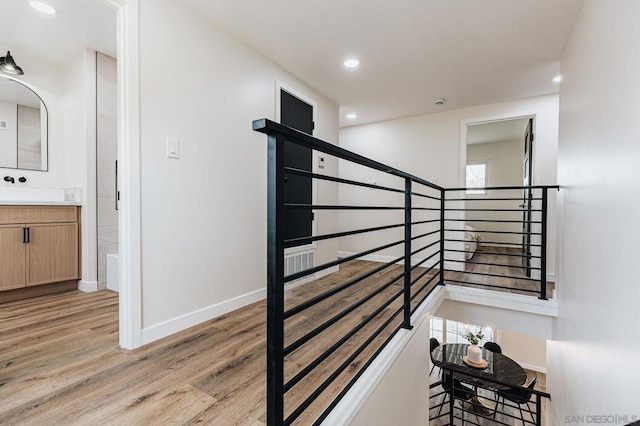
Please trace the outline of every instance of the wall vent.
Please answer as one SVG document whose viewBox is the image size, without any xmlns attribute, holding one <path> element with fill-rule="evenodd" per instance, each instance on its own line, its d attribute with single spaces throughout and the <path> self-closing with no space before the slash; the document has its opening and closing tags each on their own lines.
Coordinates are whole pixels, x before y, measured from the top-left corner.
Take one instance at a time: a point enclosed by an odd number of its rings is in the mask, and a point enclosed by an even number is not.
<svg viewBox="0 0 640 426">
<path fill-rule="evenodd" d="M 315 266 L 315 248 L 311 248 L 301 249 L 295 248 L 285 253 L 284 266 L 284 273 L 285 277 L 311 268 Z M 289 282 L 284 286 L 288 286 L 294 284 L 301 284 L 314 279 L 314 273 Z"/>
</svg>

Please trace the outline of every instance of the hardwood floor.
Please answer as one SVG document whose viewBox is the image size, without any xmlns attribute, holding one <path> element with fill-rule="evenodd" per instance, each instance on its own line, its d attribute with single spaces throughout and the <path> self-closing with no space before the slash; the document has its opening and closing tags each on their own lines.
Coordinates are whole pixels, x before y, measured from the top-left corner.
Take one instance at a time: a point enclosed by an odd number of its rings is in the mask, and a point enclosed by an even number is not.
<svg viewBox="0 0 640 426">
<path fill-rule="evenodd" d="M 45 424 L 83 425 L 90 424 L 168 424 L 263 425 L 265 421 L 266 309 L 265 302 L 258 302 L 133 351 L 118 348 L 118 295 L 112 292 L 83 293 L 74 291 L 65 293 L 0 304 L 0 424 L 40 425 Z M 336 315 L 342 316 L 338 323 L 288 355 L 285 364 L 285 376 L 288 381 L 365 318 L 371 316 L 371 320 L 286 394 L 285 410 L 288 415 L 377 329 L 382 333 L 347 364 L 345 369 L 301 415 L 294 424 L 311 424 L 400 323 L 403 314 L 399 313 L 400 297 L 378 312 L 379 307 L 402 289 L 402 282 L 397 280 L 403 267 L 395 265 L 379 271 L 348 289 L 288 319 L 285 324 L 286 345 L 290 345 Z M 354 261 L 342 266 L 339 272 L 286 291 L 286 309 L 290 309 L 307 300 L 381 266 L 377 263 Z M 347 313 L 344 308 L 379 290 L 369 301 Z M 434 280 L 412 302 L 413 307 L 436 285 Z M 417 289 L 438 271 L 434 269 L 413 286 Z M 414 278 L 425 269 L 419 268 L 412 273 Z M 385 327 L 385 321 L 392 317 L 392 321 Z"/>
<path fill-rule="evenodd" d="M 90 424 L 170 424 L 261 425 L 265 423 L 265 331 L 266 307 L 264 302 L 256 303 L 133 351 L 118 348 L 118 295 L 111 292 L 83 293 L 75 291 L 67 293 L 0 304 L 0 424 L 40 425 L 45 424 L 85 425 Z M 337 326 L 319 334 L 312 344 L 302 346 L 287 357 L 286 376 L 288 380 L 327 348 L 365 317 L 371 315 L 373 319 L 288 393 L 285 405 L 288 414 L 296 406 L 372 333 L 397 311 L 401 300 L 397 299 L 376 316 L 374 310 L 401 288 L 401 282 L 395 282 L 342 319 Z M 403 267 L 392 266 L 329 299 L 292 317 L 286 324 L 287 345 L 340 312 L 347 306 L 400 274 Z M 298 419 L 294 424 L 310 424 L 398 325 L 401 318 L 400 314 L 348 367 Z M 287 291 L 286 309 L 381 265 L 368 262 L 354 261 L 342 267 L 340 272 Z M 433 272 L 418 282 L 416 286 L 432 276 Z"/>
<path fill-rule="evenodd" d="M 446 271 L 445 280 L 453 280 L 466 282 L 465 286 L 533 296 L 538 296 L 540 291 L 540 281 L 529 281 L 521 265 L 520 249 L 516 248 L 485 246 L 480 245 L 471 259 L 465 265 L 465 272 Z M 555 284 L 551 282 L 547 282 L 547 297 L 551 297 Z M 456 285 L 462 285 L 454 281 L 447 281 L 447 284 Z M 474 274 L 476 273 L 499 275 L 502 277 Z M 486 285 L 498 286 L 502 288 L 491 288 Z M 495 266 L 497 265 L 508 265 L 506 266 Z"/>
</svg>

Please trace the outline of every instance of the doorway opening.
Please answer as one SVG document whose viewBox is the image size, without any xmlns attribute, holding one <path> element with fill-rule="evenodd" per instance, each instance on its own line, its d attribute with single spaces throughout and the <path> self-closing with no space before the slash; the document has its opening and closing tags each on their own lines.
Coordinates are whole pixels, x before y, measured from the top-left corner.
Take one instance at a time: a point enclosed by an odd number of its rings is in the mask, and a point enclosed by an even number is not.
<svg viewBox="0 0 640 426">
<path fill-rule="evenodd" d="M 491 199 L 492 191 L 485 188 L 515 188 L 500 192 L 499 198 L 492 202 L 492 210 L 476 211 L 472 209 L 466 212 L 466 232 L 479 232 L 481 236 L 476 253 L 470 255 L 476 257 L 475 262 L 496 263 L 495 255 L 501 255 L 501 261 L 510 265 L 508 273 L 527 278 L 532 278 L 532 203 L 533 195 L 530 189 L 514 189 L 518 187 L 528 187 L 533 185 L 534 117 L 526 116 L 473 123 L 466 123 L 465 157 L 463 162 L 464 172 L 464 186 L 473 189 L 467 190 L 466 197 L 473 200 Z"/>
<path fill-rule="evenodd" d="M 316 112 L 317 106 L 316 102 L 303 94 L 280 82 L 276 83 L 276 120 L 282 124 L 313 136 L 315 132 Z M 315 204 L 316 196 L 316 182 L 311 177 L 297 174 L 287 174 L 285 181 L 284 195 L 285 203 L 311 205 Z M 294 210 L 285 210 L 285 239 L 307 238 L 315 235 L 315 212 L 306 209 Z M 285 275 L 290 275 L 311 268 L 315 266 L 316 248 L 315 243 L 296 245 L 285 250 Z M 284 159 L 286 167 L 301 170 L 309 173 L 313 172 L 313 150 L 285 142 Z M 312 274 L 287 283 L 288 286 L 303 284 L 314 279 L 316 275 Z"/>
</svg>

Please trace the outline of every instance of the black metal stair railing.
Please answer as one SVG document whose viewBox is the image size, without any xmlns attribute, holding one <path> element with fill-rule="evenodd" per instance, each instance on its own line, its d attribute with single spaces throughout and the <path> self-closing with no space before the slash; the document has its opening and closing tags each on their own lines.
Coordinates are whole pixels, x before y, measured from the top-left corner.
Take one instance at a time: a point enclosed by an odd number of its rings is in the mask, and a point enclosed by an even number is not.
<svg viewBox="0 0 640 426">
<path fill-rule="evenodd" d="M 442 366 L 442 374 L 450 374 L 451 378 L 465 383 L 472 382 L 476 383 L 473 397 L 469 398 L 461 395 L 456 396 L 455 388 L 451 387 L 446 390 L 442 387 L 442 379 L 430 384 L 429 411 L 429 419 L 443 425 L 478 425 L 493 425 L 510 426 L 516 424 L 540 426 L 546 424 L 546 411 L 543 407 L 544 403 L 551 399 L 551 395 L 546 392 L 524 386 L 519 386 L 482 376 L 477 376 L 481 383 L 473 380 L 475 376 L 467 370 L 458 369 L 453 366 Z M 513 400 L 503 398 L 499 390 L 507 390 Z"/>
<path fill-rule="evenodd" d="M 558 186 L 540 186 L 518 187 L 454 188 L 445 190 L 445 252 L 445 283 L 525 294 L 535 295 L 544 300 L 548 299 L 547 264 L 549 190 L 559 190 Z M 477 238 L 477 248 L 468 246 L 475 240 L 474 233 Z"/>
<path fill-rule="evenodd" d="M 297 422 L 319 424 L 399 330 L 411 328 L 411 315 L 443 278 L 441 265 L 444 230 L 442 226 L 444 189 L 429 182 L 268 120 L 264 119 L 253 122 L 253 129 L 268 135 L 267 238 L 268 242 L 267 309 L 267 425 L 291 424 Z M 397 196 L 392 205 L 307 205 L 284 203 L 285 176 L 300 175 L 338 185 L 382 191 Z M 343 231 L 285 240 L 283 229 L 284 213 L 287 209 L 328 210 L 350 213 L 365 211 L 382 213 L 381 223 L 370 224 Z M 286 248 L 328 240 L 380 233 L 384 242 L 358 252 L 288 276 L 284 276 L 284 252 Z M 388 177 L 394 184 L 384 185 L 332 176 L 286 167 L 284 160 L 285 141 L 315 150 Z M 376 265 L 357 276 L 351 277 L 290 306 L 286 306 L 286 283 L 379 252 L 394 249 L 396 254 L 387 262 Z M 317 314 L 318 306 L 322 308 L 329 303 L 341 305 L 337 312 Z M 306 315 L 314 318 L 313 324 L 302 332 L 296 326 Z M 342 383 L 336 392 L 330 388 L 340 377 Z M 343 296 L 356 287 L 360 288 L 356 296 Z M 313 406 L 314 413 L 311 418 L 303 416 Z M 307 383 L 313 374 L 314 384 Z"/>
<path fill-rule="evenodd" d="M 516 209 L 490 207 L 460 193 L 464 188 L 446 189 L 425 180 L 266 119 L 253 121 L 253 129 L 268 136 L 267 207 L 267 411 L 266 418 L 268 426 L 296 424 L 320 424 L 400 329 L 411 329 L 411 316 L 438 285 L 450 284 L 469 285 L 492 289 L 520 287 L 526 293 L 546 298 L 546 246 L 548 190 L 556 187 L 492 188 L 484 201 L 523 201 L 523 196 L 495 196 L 494 191 L 524 191 L 528 205 L 524 231 L 499 230 L 495 225 L 514 224 L 515 218 L 485 219 L 477 215 L 483 212 L 513 214 Z M 516 242 L 500 240 L 499 236 L 528 234 L 526 254 L 509 253 L 501 248 L 505 259 L 524 259 L 530 277 L 518 272 L 517 282 L 505 284 L 494 280 L 511 279 L 509 274 L 481 268 L 519 268 L 510 260 L 500 266 L 477 258 L 466 259 L 464 223 L 474 223 L 478 234 L 497 238 L 481 238 L 481 246 L 485 248 L 493 241 L 497 247 L 516 247 Z M 339 187 L 341 192 L 374 190 L 387 197 L 373 196 L 370 192 L 356 199 L 370 200 L 356 205 L 286 203 L 284 199 L 286 177 L 295 175 Z M 356 236 L 366 236 L 354 250 L 340 258 L 285 276 L 285 249 L 292 247 L 338 240 L 342 242 Z M 357 215 L 354 228 L 285 240 L 284 225 L 285 211 L 306 210 L 313 212 L 340 212 L 341 216 Z M 367 172 L 350 176 L 342 167 L 340 177 L 285 166 L 285 144 L 295 144 L 327 155 Z M 320 279 L 294 289 L 286 289 L 287 284 L 312 274 L 326 273 L 330 268 L 358 264 L 358 272 L 323 286 Z M 381 177 L 381 184 L 362 178 L 373 173 Z M 361 265 L 363 256 L 381 256 L 374 261 Z M 377 199 L 392 200 L 381 206 Z M 528 287 L 533 281 L 540 286 L 534 289 Z M 493 281 L 482 281 L 472 277 L 482 277 Z M 541 195 L 529 195 L 539 190 Z"/>
</svg>

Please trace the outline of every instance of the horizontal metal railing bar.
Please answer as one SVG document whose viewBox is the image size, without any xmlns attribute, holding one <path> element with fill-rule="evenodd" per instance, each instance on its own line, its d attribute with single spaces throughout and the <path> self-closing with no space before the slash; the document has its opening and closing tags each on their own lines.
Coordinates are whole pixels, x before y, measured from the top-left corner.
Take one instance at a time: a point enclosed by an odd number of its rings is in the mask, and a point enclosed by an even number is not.
<svg viewBox="0 0 640 426">
<path fill-rule="evenodd" d="M 309 244 L 315 241 L 344 237 L 345 236 L 355 235 L 370 232 L 374 232 L 401 227 L 405 226 L 404 222 L 399 224 L 387 225 L 376 227 L 360 229 L 352 231 L 346 231 L 337 233 L 329 234 L 325 234 L 316 236 L 295 238 L 286 240 L 284 242 L 284 246 L 285 248 Z"/>
<path fill-rule="evenodd" d="M 469 260 L 461 260 L 449 259 L 445 259 L 446 262 L 453 262 L 478 265 L 496 266 L 500 267 L 517 268 L 522 268 L 521 266 L 493 263 L 481 262 L 477 262 Z M 537 267 L 533 267 L 531 266 L 527 269 L 536 270 L 541 270 L 541 268 Z"/>
<path fill-rule="evenodd" d="M 490 187 L 464 188 L 466 187 L 458 188 L 444 188 L 444 191 L 448 192 L 459 191 L 474 190 L 472 191 L 483 190 L 513 190 L 532 189 L 530 190 L 539 189 L 555 189 L 559 190 L 561 188 L 557 185 L 532 185 L 530 186 L 500 186 Z"/>
<path fill-rule="evenodd" d="M 426 237 L 440 232 L 440 229 L 437 229 L 437 230 L 425 233 L 420 235 L 414 236 L 411 239 L 412 241 L 417 239 Z"/>
<path fill-rule="evenodd" d="M 505 242 L 489 241 L 485 241 L 483 240 L 479 242 L 484 246 L 491 245 L 503 245 L 517 247 L 522 247 L 522 243 L 509 243 Z M 473 240 L 467 239 L 447 239 L 444 241 L 451 242 L 470 242 Z M 530 247 L 541 247 L 541 244 L 535 244 L 531 243 L 533 244 L 529 244 Z"/>
<path fill-rule="evenodd" d="M 357 326 L 350 331 L 325 351 L 317 357 L 302 370 L 292 378 L 288 382 L 284 384 L 284 392 L 286 393 L 309 374 L 314 369 L 330 356 L 341 346 L 352 337 L 398 298 L 405 290 L 401 289 L 375 311 L 359 322 Z"/>
<path fill-rule="evenodd" d="M 440 208 L 422 207 L 412 207 L 411 210 L 415 210 L 430 211 L 438 211 L 442 210 Z"/>
<path fill-rule="evenodd" d="M 418 177 L 363 156 L 316 138 L 292 128 L 265 118 L 252 121 L 252 126 L 253 130 L 269 135 L 278 134 L 285 136 L 287 141 L 302 146 L 334 156 L 339 158 L 396 176 L 403 178 L 407 178 L 428 187 L 439 190 L 445 189 L 432 183 Z"/>
<path fill-rule="evenodd" d="M 458 219 L 446 218 L 445 221 L 456 222 L 470 222 L 493 223 L 522 223 L 539 224 L 543 223 L 541 221 L 537 221 L 509 220 L 501 220 L 479 219 Z"/>
<path fill-rule="evenodd" d="M 421 298 L 411 310 L 411 315 L 413 315 L 420 306 L 431 294 L 435 289 L 437 285 L 432 288 Z M 416 294 L 417 295 L 418 294 L 426 288 L 431 282 L 431 280 L 421 288 Z"/>
<path fill-rule="evenodd" d="M 402 307 L 397 310 L 361 345 L 337 368 L 335 372 L 330 375 L 285 421 L 285 425 L 289 424 L 296 418 L 338 377 L 382 332 L 403 310 Z M 363 365 L 360 369 L 328 406 L 318 419 L 314 422 L 314 426 L 321 424 L 324 419 L 346 393 L 360 377 L 369 365 L 375 360 L 378 355 L 395 335 L 402 325 L 400 324 L 387 338 L 367 361 Z"/>
<path fill-rule="evenodd" d="M 445 282 L 453 282 L 461 284 L 481 286 L 483 287 L 503 289 L 508 289 L 521 291 L 523 292 L 539 294 L 540 292 L 539 290 L 535 290 L 521 289 L 522 288 L 515 289 L 511 287 L 493 285 L 473 282 L 458 280 L 447 278 L 445 278 Z"/>
<path fill-rule="evenodd" d="M 412 295 L 411 300 L 415 300 L 413 299 L 422 291 L 426 288 L 426 286 L 432 282 L 434 278 L 438 277 L 437 273 L 431 277 L 421 288 Z M 412 286 L 421 279 L 432 270 L 435 266 L 434 264 L 430 269 L 428 269 L 420 274 L 415 279 L 410 282 L 411 286 Z M 439 264 L 439 260 L 437 264 L 435 265 Z"/>
<path fill-rule="evenodd" d="M 387 289 L 404 276 L 404 273 L 402 273 L 390 280 L 381 287 L 366 296 L 361 298 L 356 302 L 312 330 L 308 332 L 302 337 L 284 348 L 283 353 L 284 356 L 288 355 L 330 327 L 343 318 L 348 315 L 367 302 Z"/>
<path fill-rule="evenodd" d="M 288 167 L 283 168 L 287 174 L 291 174 L 295 175 L 308 177 L 316 179 L 328 181 L 373 189 L 383 190 L 391 192 L 402 193 L 404 194 L 405 190 L 401 189 L 383 186 L 357 181 L 325 175 L 310 172 L 305 170 L 294 168 Z"/>
<path fill-rule="evenodd" d="M 505 411 L 501 411 L 496 408 L 495 412 L 505 417 L 510 418 L 517 421 L 517 424 L 520 424 L 523 420 L 519 417 L 517 417 Z M 536 413 L 532 411 L 528 410 L 526 404 L 519 407 L 508 403 L 505 406 L 516 409 L 520 408 L 527 413 L 535 415 Z M 527 424 L 536 425 L 536 423 L 531 420 L 529 416 L 524 416 L 524 423 Z M 510 426 L 514 423 L 506 423 L 495 419 L 495 418 L 491 421 L 498 424 L 508 426 Z M 469 413 L 471 412 L 465 409 L 464 411 Z M 498 404 L 502 406 L 502 403 Z M 495 403 L 495 399 L 493 402 Z"/>
<path fill-rule="evenodd" d="M 492 377 L 488 377 L 485 375 L 480 375 L 476 373 L 469 369 L 452 364 L 441 364 L 439 367 L 443 370 L 453 371 L 454 373 L 453 378 L 457 374 L 469 377 L 480 379 L 485 382 L 489 382 L 495 384 L 515 389 L 519 389 L 527 392 L 531 391 L 532 394 L 539 395 L 546 398 L 551 398 L 550 394 L 545 392 L 534 389 L 529 389 L 523 386 L 517 386 L 512 383 L 499 380 Z"/>
<path fill-rule="evenodd" d="M 479 230 L 475 230 L 472 232 L 479 233 L 487 233 L 500 234 L 521 235 L 525 235 L 528 234 L 524 232 L 508 231 L 497 231 Z M 451 229 L 447 228 L 444 232 L 467 232 L 461 229 Z M 531 232 L 530 235 L 535 235 L 540 237 L 541 233 L 537 233 Z"/>
<path fill-rule="evenodd" d="M 453 272 L 458 272 L 463 274 L 476 275 L 494 277 L 511 279 L 524 281 L 535 282 L 539 283 L 541 279 L 536 279 L 525 277 L 517 277 L 505 275 L 488 273 L 484 273 L 471 271 L 450 271 Z"/>
<path fill-rule="evenodd" d="M 428 195 L 417 192 L 413 192 L 413 190 L 410 194 L 414 196 L 425 198 L 427 198 L 435 200 L 440 201 L 440 198 L 438 197 Z"/>
<path fill-rule="evenodd" d="M 404 210 L 404 207 L 384 206 L 354 206 L 332 205 L 319 205 L 301 204 L 285 203 L 284 206 L 286 209 L 295 210 Z"/>
<path fill-rule="evenodd" d="M 385 263 L 359 276 L 352 279 L 341 285 L 312 298 L 307 301 L 288 310 L 283 313 L 283 319 L 285 320 L 297 314 L 346 289 L 364 280 L 365 279 L 394 265 L 405 258 L 401 256 L 389 262 Z"/>
<path fill-rule="evenodd" d="M 435 256 L 440 254 L 440 250 L 437 250 L 439 251 L 433 253 L 427 257 L 428 258 L 423 259 L 411 267 L 410 271 L 412 272 L 413 271 L 419 267 L 424 263 L 429 260 Z M 441 262 L 439 260 L 436 264 L 436 265 Z M 434 266 L 430 267 L 433 268 L 433 267 Z"/>
<path fill-rule="evenodd" d="M 440 222 L 440 219 L 434 219 L 432 220 L 428 220 L 412 222 L 411 223 L 412 227 L 414 225 L 418 225 L 422 224 L 431 223 Z"/>
<path fill-rule="evenodd" d="M 483 212 L 517 212 L 521 213 L 525 211 L 525 208 L 513 209 L 494 209 L 466 208 L 462 208 L 458 209 L 454 208 L 445 208 L 445 211 L 460 211 Z M 538 209 L 531 209 L 532 213 L 542 212 L 542 210 Z"/>
<path fill-rule="evenodd" d="M 446 198 L 445 201 L 518 201 L 522 202 L 524 197 L 492 197 L 490 198 Z M 534 197 L 532 198 L 527 198 L 527 200 L 534 201 L 540 201 L 543 199 L 538 197 Z"/>
<path fill-rule="evenodd" d="M 509 254 L 505 253 L 487 252 L 483 252 L 483 254 L 492 255 L 504 256 L 515 257 L 525 258 L 527 257 L 532 258 L 539 259 L 542 257 L 540 256 L 529 255 L 521 254 Z M 475 253 L 474 251 L 466 250 L 449 249 L 445 249 L 445 252 L 452 252 L 471 253 Z"/>
<path fill-rule="evenodd" d="M 394 242 L 358 253 L 313 267 L 284 277 L 284 282 L 286 283 L 329 268 L 348 262 L 373 253 L 398 245 L 404 242 L 404 240 L 400 240 L 395 242 Z"/>
<path fill-rule="evenodd" d="M 423 247 L 413 251 L 412 253 L 411 251 L 411 256 L 412 256 L 425 250 L 435 245 L 440 243 L 440 240 L 436 240 L 436 241 Z"/>
</svg>

